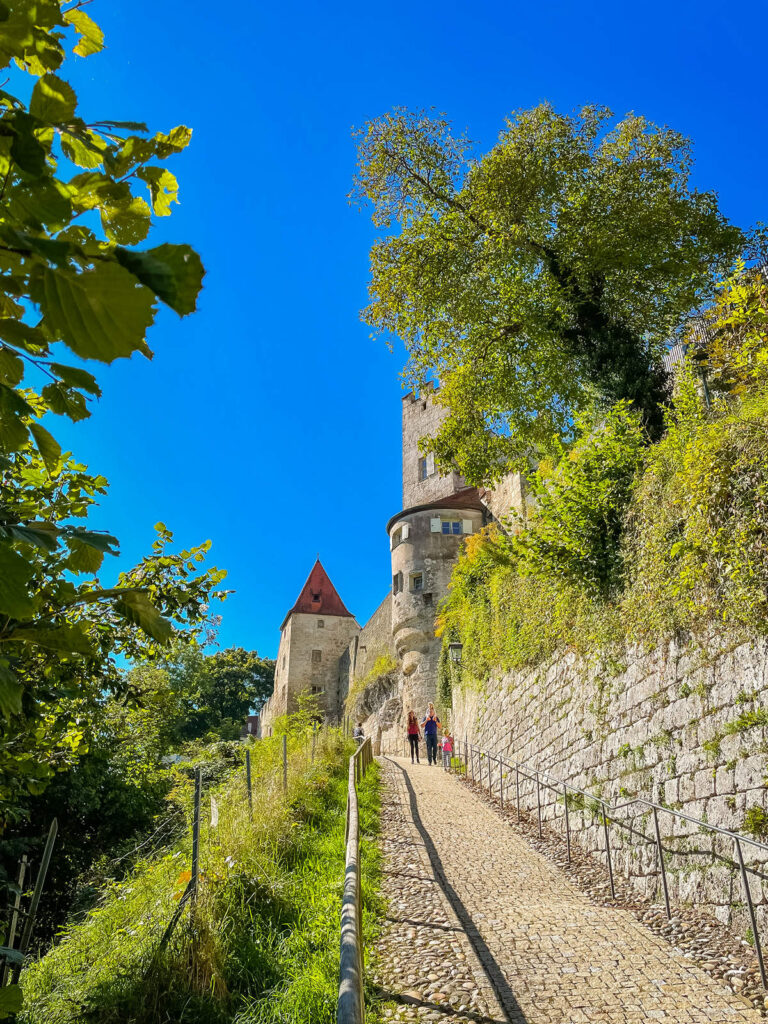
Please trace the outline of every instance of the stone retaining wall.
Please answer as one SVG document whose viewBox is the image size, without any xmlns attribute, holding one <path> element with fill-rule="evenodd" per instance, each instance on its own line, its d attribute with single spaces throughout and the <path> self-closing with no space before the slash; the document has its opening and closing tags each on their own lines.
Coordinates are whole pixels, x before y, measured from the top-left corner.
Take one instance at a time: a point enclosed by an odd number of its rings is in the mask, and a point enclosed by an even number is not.
<svg viewBox="0 0 768 1024">
<path fill-rule="evenodd" d="M 451 720 L 455 738 L 533 765 L 570 784 L 617 804 L 639 795 L 729 830 L 768 834 L 768 803 L 765 786 L 768 756 L 768 643 L 741 645 L 710 656 L 672 644 L 651 653 L 629 652 L 625 664 L 594 669 L 570 654 L 538 668 L 506 674 L 489 681 L 481 691 L 464 688 L 454 692 Z M 699 905 L 744 936 L 749 924 L 738 873 L 732 864 L 733 842 L 660 814 L 672 899 Z M 610 833 L 615 868 L 647 895 L 660 894 L 652 819 L 646 808 L 635 806 L 615 816 L 649 837 L 647 841 L 612 826 Z M 586 849 L 604 851 L 602 826 L 590 809 L 579 809 L 579 800 L 569 802 L 571 824 Z M 761 936 L 768 946 L 768 883 L 752 882 Z M 563 818 L 563 798 L 542 786 L 540 794 L 545 819 Z M 522 782 L 522 803 L 536 813 L 535 783 Z M 768 865 L 763 853 L 745 845 L 745 858 L 754 866 Z M 507 771 L 504 783 L 506 799 L 514 798 L 514 777 Z M 493 765 L 492 780 L 498 793 L 498 767 Z"/>
</svg>

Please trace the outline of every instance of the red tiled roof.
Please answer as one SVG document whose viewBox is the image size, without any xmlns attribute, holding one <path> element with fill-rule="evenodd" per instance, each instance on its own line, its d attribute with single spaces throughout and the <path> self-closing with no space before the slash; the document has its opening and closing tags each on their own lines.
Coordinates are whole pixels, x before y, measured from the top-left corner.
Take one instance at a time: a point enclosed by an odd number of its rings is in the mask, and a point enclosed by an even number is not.
<svg viewBox="0 0 768 1024">
<path fill-rule="evenodd" d="M 286 616 L 281 629 L 287 620 L 294 612 L 333 616 L 353 617 L 351 613 L 347 610 L 321 563 L 319 558 L 313 567 L 305 584 L 297 600 Z"/>
</svg>

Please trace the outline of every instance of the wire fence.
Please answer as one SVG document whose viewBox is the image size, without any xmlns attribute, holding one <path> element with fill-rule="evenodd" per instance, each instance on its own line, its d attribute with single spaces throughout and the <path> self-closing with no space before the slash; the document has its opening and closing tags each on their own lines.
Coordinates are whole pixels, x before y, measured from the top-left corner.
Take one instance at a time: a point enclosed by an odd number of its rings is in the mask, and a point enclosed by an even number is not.
<svg viewBox="0 0 768 1024">
<path fill-rule="evenodd" d="M 245 747 L 244 762 L 222 782 L 206 783 L 206 764 L 196 765 L 192 782 L 181 783 L 171 796 L 178 805 L 129 851 L 112 860 L 115 867 L 128 858 L 139 859 L 125 879 L 106 884 L 98 902 L 74 928 L 66 930 L 47 955 L 32 965 L 33 971 L 48 976 L 41 989 L 52 992 L 51 999 L 62 999 L 62 986 L 72 985 L 72 1001 L 82 996 L 77 982 L 88 972 L 91 985 L 118 973 L 147 979 L 158 966 L 165 951 L 177 947 L 190 956 L 188 934 L 180 936 L 180 924 L 186 919 L 192 924 L 198 902 L 212 898 L 217 883 L 240 872 L 247 858 L 248 872 L 260 872 L 268 885 L 270 859 L 274 854 L 275 823 L 290 812 L 290 797 L 317 757 L 335 754 L 334 737 L 316 724 L 302 734 L 257 741 Z M 6 935 L 13 936 L 10 919 L 24 919 L 33 924 L 44 880 L 44 858 L 28 910 L 21 909 L 29 883 L 28 864 L 22 862 L 15 910 L 10 906 Z M 2 984 L 17 981 L 29 947 L 30 930 L 13 951 L 13 938 L 0 953 L 5 961 Z M 40 1020 L 46 1018 L 43 1005 L 35 1008 Z M 254 864 L 254 848 L 260 851 Z"/>
</svg>

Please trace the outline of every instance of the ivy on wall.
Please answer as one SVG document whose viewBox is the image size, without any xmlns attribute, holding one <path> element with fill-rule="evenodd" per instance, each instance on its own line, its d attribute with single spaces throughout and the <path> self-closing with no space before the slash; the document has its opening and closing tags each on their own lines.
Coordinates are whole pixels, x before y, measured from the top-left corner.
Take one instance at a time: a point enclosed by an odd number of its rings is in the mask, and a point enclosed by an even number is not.
<svg viewBox="0 0 768 1024">
<path fill-rule="evenodd" d="M 716 306 L 709 312 L 710 342 L 697 361 L 689 357 L 679 369 L 663 437 L 649 446 L 637 416 L 621 402 L 597 423 L 581 420 L 577 439 L 555 465 L 542 464 L 531 482 L 537 504 L 525 521 L 518 519 L 507 533 L 493 526 L 468 539 L 454 572 L 450 592 L 440 609 L 438 624 L 445 646 L 454 639 L 462 643 L 461 686 L 484 681 L 492 672 L 539 663 L 558 651 L 573 650 L 585 656 L 611 657 L 611 647 L 633 642 L 653 645 L 678 635 L 704 643 L 723 629 L 746 637 L 768 634 L 768 292 L 762 274 L 741 272 L 724 283 Z M 456 685 L 448 667 L 441 674 L 441 686 Z M 712 385 L 705 393 L 701 383 L 702 364 Z"/>
</svg>

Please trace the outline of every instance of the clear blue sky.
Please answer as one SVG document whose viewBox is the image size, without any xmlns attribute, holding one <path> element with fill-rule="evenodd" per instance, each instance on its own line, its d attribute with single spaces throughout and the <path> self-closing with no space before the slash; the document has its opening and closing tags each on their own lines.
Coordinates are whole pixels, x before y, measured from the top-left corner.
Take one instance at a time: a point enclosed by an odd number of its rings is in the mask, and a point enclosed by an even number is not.
<svg viewBox="0 0 768 1024">
<path fill-rule="evenodd" d="M 186 546 L 211 538 L 213 562 L 228 569 L 234 595 L 222 607 L 221 641 L 275 655 L 283 613 L 293 603 L 318 553 L 347 605 L 362 624 L 388 590 L 389 555 L 384 525 L 400 503 L 400 353 L 372 340 L 357 314 L 366 301 L 367 253 L 374 234 L 368 215 L 346 205 L 355 159 L 349 128 L 394 106 L 438 107 L 487 148 L 492 145 L 507 113 L 546 99 L 565 111 L 593 101 L 669 124 L 696 140 L 696 185 L 719 190 L 725 214 L 743 226 L 768 217 L 765 186 L 768 157 L 764 45 L 768 32 L 768 7 L 761 3 L 738 7 L 709 0 L 635 4 L 501 0 L 438 4 L 277 3 L 134 0 L 129 4 L 96 0 L 88 10 L 106 31 L 108 49 L 94 58 L 69 61 L 64 74 L 77 86 L 85 118 L 144 119 L 157 131 L 183 122 L 195 129 L 191 148 L 168 164 L 181 180 L 181 203 L 151 238 L 192 242 L 208 269 L 198 314 L 183 320 L 163 313 L 149 338 L 156 358 L 122 361 L 99 375 L 105 390 L 91 420 L 58 431 L 69 447 L 112 482 L 110 496 L 93 515 L 93 526 L 112 530 L 122 541 L 121 567 L 128 567 L 150 549 L 155 521 L 164 520 Z"/>
</svg>

